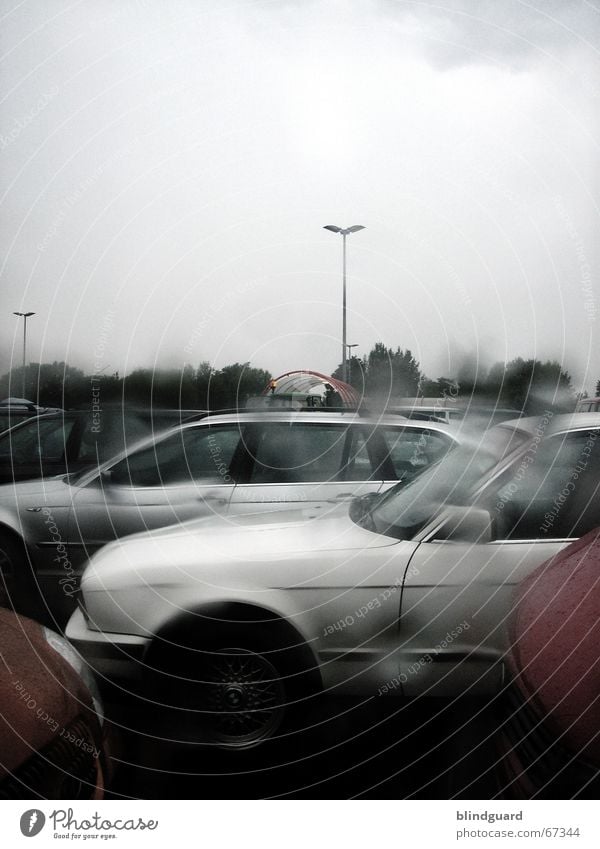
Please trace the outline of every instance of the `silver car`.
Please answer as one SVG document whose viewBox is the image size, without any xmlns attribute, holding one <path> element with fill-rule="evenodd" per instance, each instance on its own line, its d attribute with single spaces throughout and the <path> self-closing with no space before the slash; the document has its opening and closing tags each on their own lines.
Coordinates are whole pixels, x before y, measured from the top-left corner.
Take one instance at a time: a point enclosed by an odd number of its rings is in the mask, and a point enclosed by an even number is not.
<svg viewBox="0 0 600 849">
<path fill-rule="evenodd" d="M 408 481 L 442 457 L 457 441 L 443 424 L 409 423 L 400 416 L 366 418 L 354 413 L 276 411 L 209 416 L 149 439 L 92 471 L 37 481 L 0 486 L 0 564 L 5 591 L 18 610 L 62 627 L 72 611 L 82 565 L 99 547 L 122 536 L 213 514 L 241 514 L 258 509 L 277 510 L 294 505 L 321 508 L 328 504 L 347 501 L 358 495 L 379 492 L 401 480 Z"/>
<path fill-rule="evenodd" d="M 313 511 L 216 518 L 132 537 L 105 548 L 93 558 L 82 580 L 82 605 L 71 617 L 66 634 L 100 674 L 155 685 L 154 699 L 175 706 L 196 725 L 208 717 L 213 739 L 230 746 L 251 745 L 273 735 L 314 690 L 369 696 L 489 696 L 498 692 L 503 679 L 503 657 L 511 642 L 506 627 L 514 586 L 573 539 L 600 525 L 600 414 L 563 417 L 548 414 L 536 420 L 526 419 L 494 427 L 470 444 L 465 442 L 406 486 L 397 486 L 361 510 L 360 503 L 318 515 Z"/>
</svg>

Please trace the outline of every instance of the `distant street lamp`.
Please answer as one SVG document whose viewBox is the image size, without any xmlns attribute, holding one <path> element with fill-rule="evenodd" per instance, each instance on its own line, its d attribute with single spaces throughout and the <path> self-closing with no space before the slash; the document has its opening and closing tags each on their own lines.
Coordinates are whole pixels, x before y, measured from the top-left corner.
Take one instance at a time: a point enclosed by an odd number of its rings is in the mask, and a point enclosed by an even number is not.
<svg viewBox="0 0 600 849">
<path fill-rule="evenodd" d="M 348 351 L 347 359 L 348 365 L 348 378 L 347 382 L 351 384 L 352 376 L 352 360 L 351 349 L 357 347 L 358 347 L 358 343 L 351 343 L 353 344 L 347 343 L 346 347 Z"/>
<path fill-rule="evenodd" d="M 346 228 L 341 228 L 335 225 L 327 225 L 323 228 L 332 232 L 341 234 L 343 238 L 343 293 L 342 316 L 342 366 L 343 380 L 347 382 L 347 368 L 346 351 L 347 347 L 346 336 L 346 236 L 366 228 L 361 225 L 356 225 Z"/>
<path fill-rule="evenodd" d="M 33 312 L 13 312 L 13 314 L 24 319 L 23 330 L 23 361 L 22 368 L 23 366 L 22 383 L 22 397 L 25 398 L 26 386 L 26 336 L 27 318 L 28 318 L 36 314 Z"/>
</svg>

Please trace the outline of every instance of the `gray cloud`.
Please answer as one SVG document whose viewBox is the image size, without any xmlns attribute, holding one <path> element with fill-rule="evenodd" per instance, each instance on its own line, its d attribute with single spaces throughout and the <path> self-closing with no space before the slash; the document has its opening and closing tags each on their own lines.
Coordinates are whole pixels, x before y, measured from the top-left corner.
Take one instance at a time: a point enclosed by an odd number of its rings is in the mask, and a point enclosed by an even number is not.
<svg viewBox="0 0 600 849">
<path fill-rule="evenodd" d="M 435 65 L 442 68 L 473 63 L 509 65 L 514 70 L 525 69 L 533 62 L 549 58 L 560 59 L 567 50 L 585 47 L 597 53 L 600 34 L 600 8 L 586 0 L 547 0 L 543 2 L 529 3 L 522 0 L 476 0 L 440 0 L 436 2 L 412 2 L 408 0 L 384 0 L 383 6 L 390 19 L 407 23 L 410 39 L 420 38 L 423 51 Z"/>
<path fill-rule="evenodd" d="M 7 179 L 1 202 L 3 309 L 0 316 L 2 370 L 20 358 L 20 327 L 10 312 L 23 308 L 37 311 L 29 326 L 31 359 L 61 359 L 90 368 L 107 312 L 116 317 L 103 354 L 108 368 L 121 371 L 146 364 L 246 361 L 281 372 L 301 366 L 331 371 L 340 359 L 340 239 L 322 230 L 324 223 L 363 223 L 368 229 L 349 240 L 349 333 L 364 353 L 376 340 L 411 348 L 431 376 L 450 373 L 467 351 L 490 361 L 515 355 L 555 357 L 591 387 L 600 375 L 600 356 L 595 340 L 598 263 L 598 9 L 586 2 L 452 2 L 242 2 L 231 8 L 216 2 L 137 0 L 71 5 L 41 1 L 24 6 L 5 4 L 0 140 Z"/>
</svg>

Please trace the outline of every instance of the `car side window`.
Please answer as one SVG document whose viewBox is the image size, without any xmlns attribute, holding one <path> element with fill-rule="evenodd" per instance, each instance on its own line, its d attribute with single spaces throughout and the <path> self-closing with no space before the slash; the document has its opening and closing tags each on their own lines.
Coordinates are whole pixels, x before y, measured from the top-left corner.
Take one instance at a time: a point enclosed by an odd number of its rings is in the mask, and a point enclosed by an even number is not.
<svg viewBox="0 0 600 849">
<path fill-rule="evenodd" d="M 78 461 L 82 463 L 92 463 L 107 460 L 134 445 L 152 433 L 150 420 L 140 414 L 124 412 L 119 414 L 111 411 L 111 414 L 104 413 L 98 416 L 89 416 L 86 420 L 84 425 L 80 443 Z"/>
<path fill-rule="evenodd" d="M 600 525 L 600 431 L 585 431 L 549 437 L 536 448 L 534 443 L 502 478 L 501 487 L 495 488 L 488 500 L 488 506 L 494 518 L 497 539 L 558 539 L 577 538 Z"/>
<path fill-rule="evenodd" d="M 65 458 L 66 445 L 74 426 L 74 420 L 55 419 L 51 421 L 36 421 L 30 426 L 26 426 L 11 434 L 3 440 L 2 455 L 6 450 L 6 456 L 10 453 L 17 463 L 38 463 L 42 460 L 49 462 L 53 461 L 57 462 Z"/>
<path fill-rule="evenodd" d="M 241 432 L 237 425 L 231 426 L 192 428 L 179 431 L 152 445 L 134 452 L 116 464 L 110 471 L 111 480 L 114 484 L 129 486 L 152 487 L 190 483 L 234 484 L 230 471 L 232 459 L 240 440 Z"/>
<path fill-rule="evenodd" d="M 256 484 L 273 483 L 300 483 L 334 481 L 339 478 L 347 429 L 346 425 L 337 425 L 298 423 L 267 423 L 260 427 L 250 479 L 250 483 Z"/>
<path fill-rule="evenodd" d="M 383 431 L 386 442 L 388 454 L 393 466 L 397 479 L 408 482 L 424 471 L 428 467 L 442 458 L 447 452 L 452 444 L 449 438 L 436 431 L 422 430 L 414 428 L 384 428 Z"/>
</svg>

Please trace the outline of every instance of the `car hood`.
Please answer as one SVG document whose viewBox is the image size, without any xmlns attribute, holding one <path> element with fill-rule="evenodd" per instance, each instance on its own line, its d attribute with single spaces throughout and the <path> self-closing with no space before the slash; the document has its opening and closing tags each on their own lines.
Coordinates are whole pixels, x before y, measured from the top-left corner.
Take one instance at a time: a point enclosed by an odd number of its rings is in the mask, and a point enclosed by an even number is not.
<svg viewBox="0 0 600 849">
<path fill-rule="evenodd" d="M 308 511 L 299 510 L 251 514 L 240 517 L 213 517 L 160 530 L 133 535 L 109 544 L 94 555 L 83 579 L 83 589 L 89 588 L 92 573 L 101 572 L 103 582 L 107 580 L 110 572 L 117 578 L 128 570 L 172 565 L 184 570 L 187 566 L 196 570 L 200 564 L 248 563 L 309 557 L 336 552 L 362 551 L 396 545 L 398 540 L 365 530 L 351 520 L 345 507 L 322 516 L 307 519 L 312 514 Z"/>
</svg>

